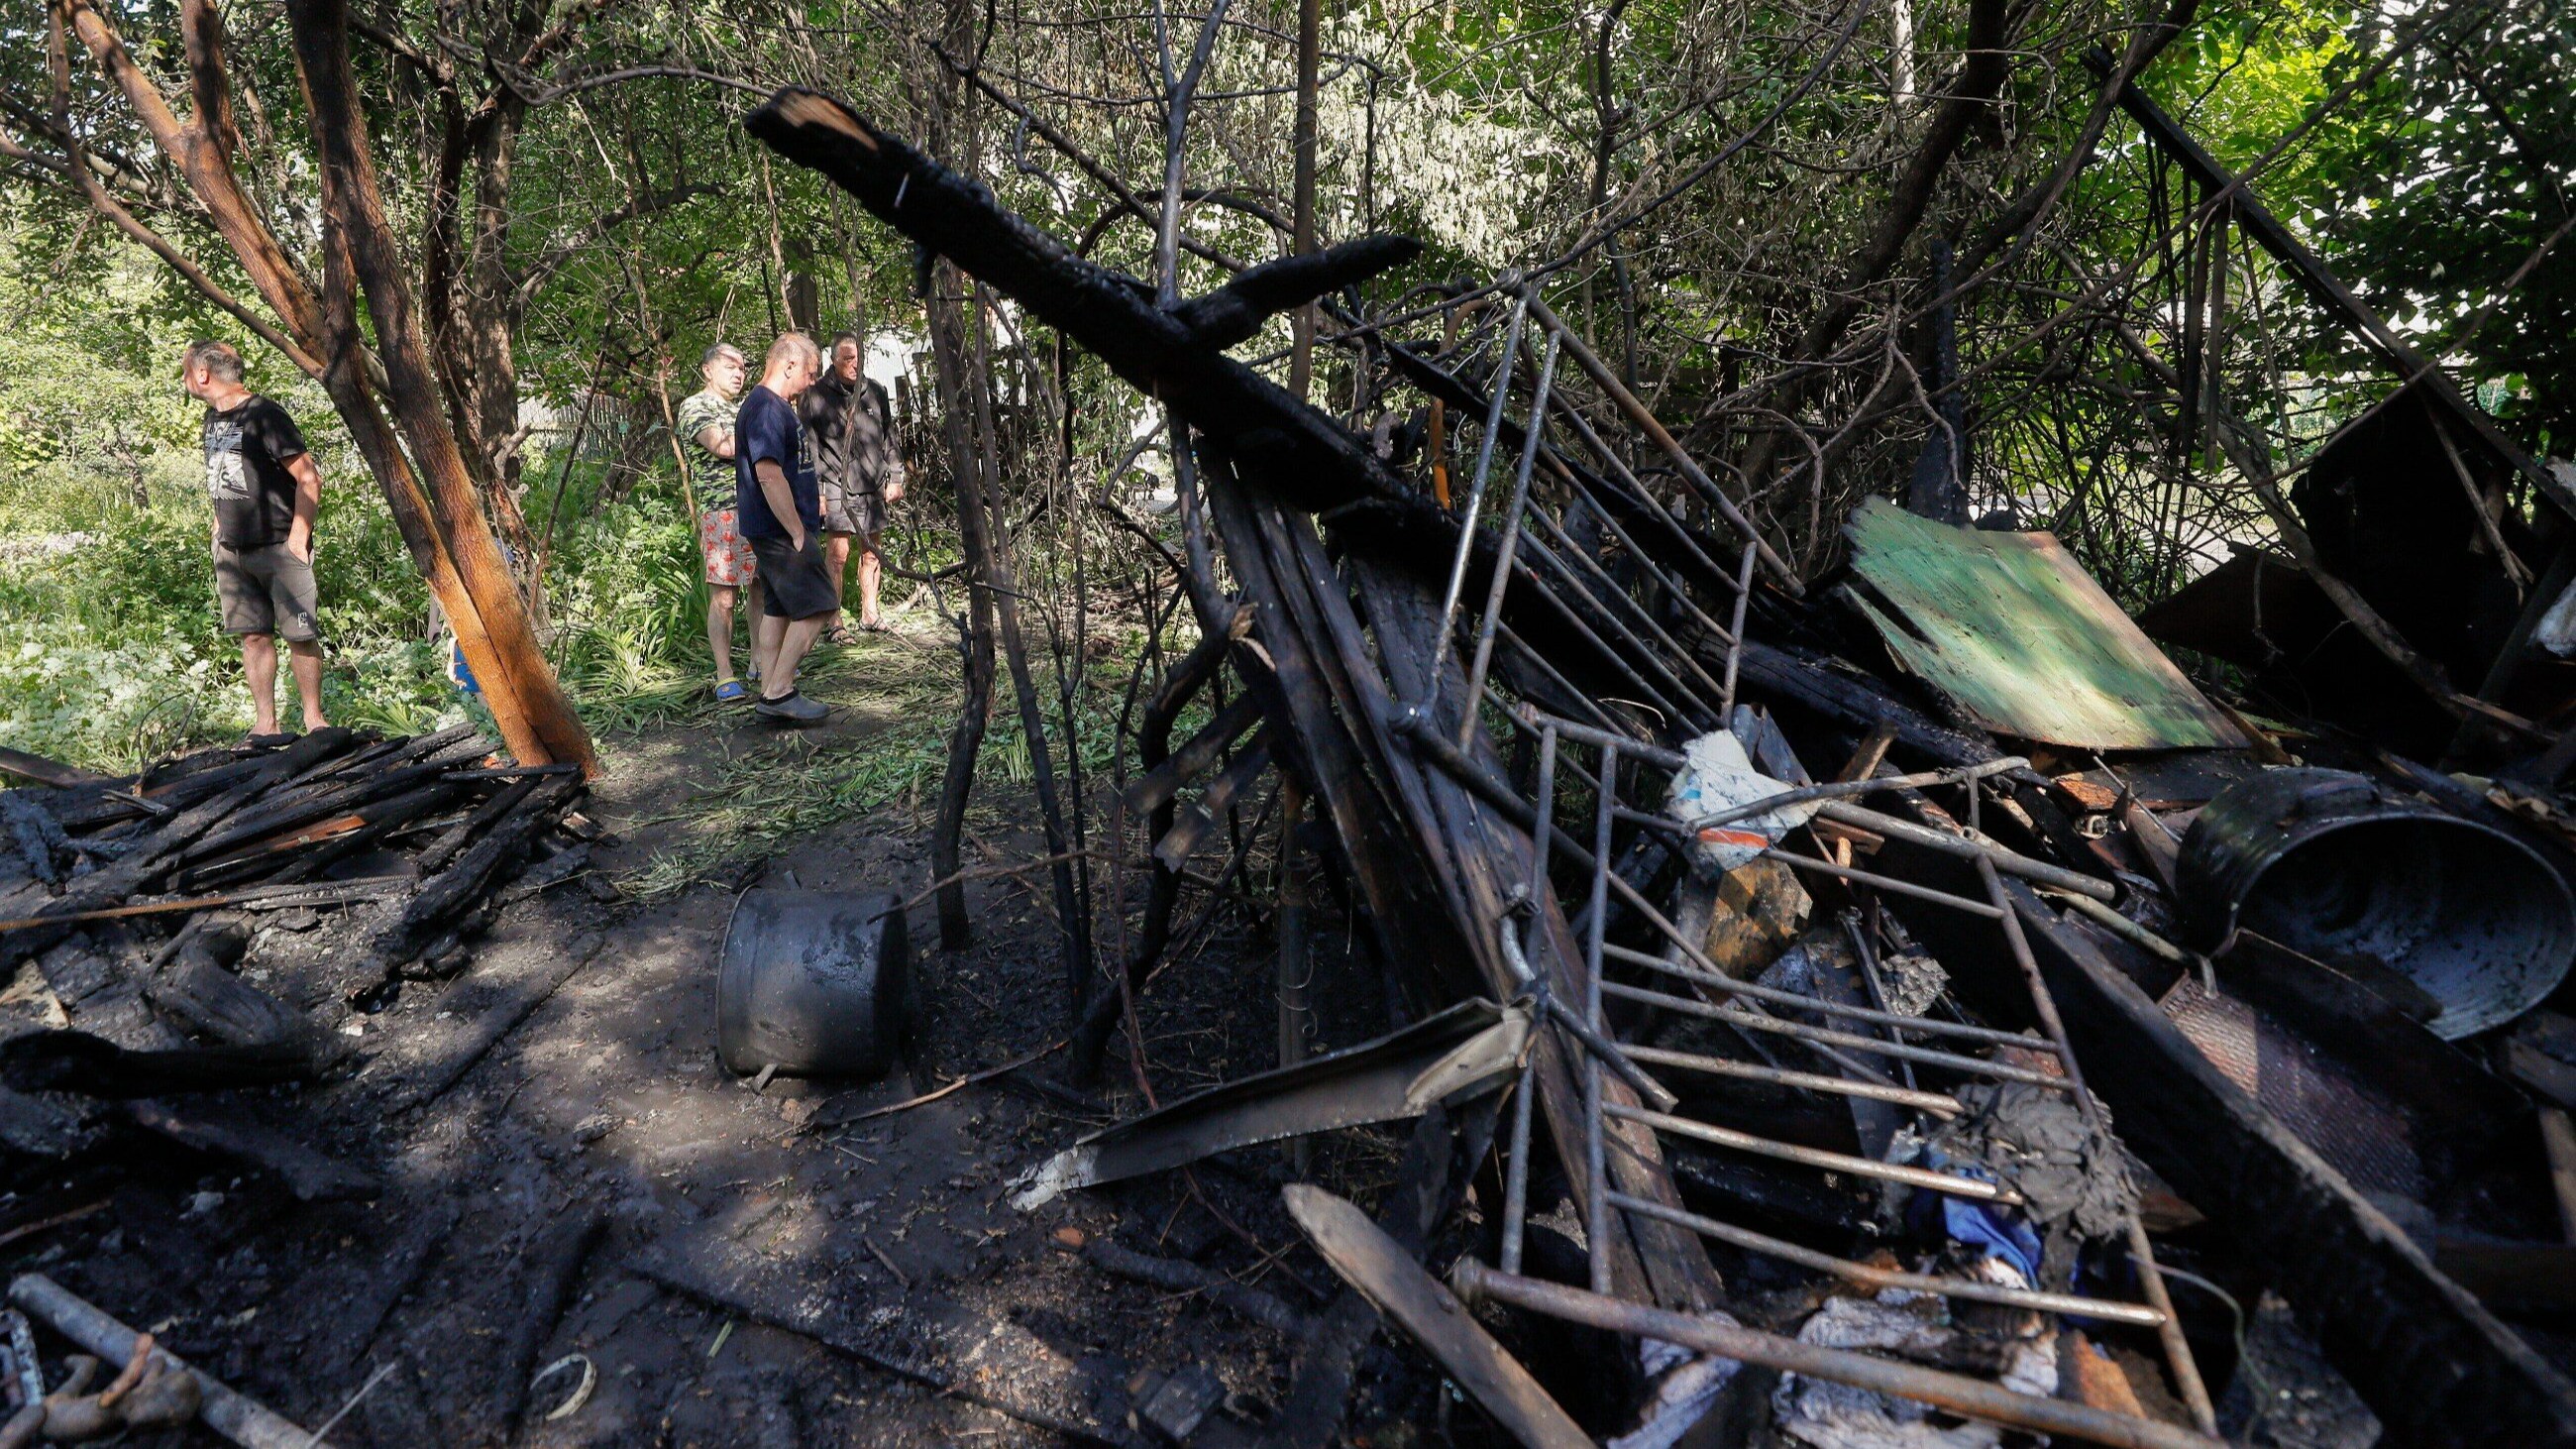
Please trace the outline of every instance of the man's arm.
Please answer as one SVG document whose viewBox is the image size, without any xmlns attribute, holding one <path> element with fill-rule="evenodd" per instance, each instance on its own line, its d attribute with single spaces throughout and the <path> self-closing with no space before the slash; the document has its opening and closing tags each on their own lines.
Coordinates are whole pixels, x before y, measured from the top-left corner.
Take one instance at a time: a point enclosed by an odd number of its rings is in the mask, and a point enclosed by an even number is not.
<svg viewBox="0 0 2576 1449">
<path fill-rule="evenodd" d="M 287 461 L 286 466 L 296 485 L 292 519 L 286 543 L 289 551 L 308 561 L 312 558 L 312 534 L 318 515 L 321 486 L 320 474 L 310 452 L 305 452 Z"/>
<path fill-rule="evenodd" d="M 714 424 L 708 424 L 698 430 L 692 439 L 696 444 L 718 459 L 730 461 L 736 457 L 736 446 L 733 431 Z"/>
<path fill-rule="evenodd" d="M 761 493 L 774 519 L 788 529 L 792 544 L 800 551 L 805 543 L 804 526 L 789 482 L 780 464 L 773 460 L 764 458 L 756 461 L 754 466 Z"/>
</svg>

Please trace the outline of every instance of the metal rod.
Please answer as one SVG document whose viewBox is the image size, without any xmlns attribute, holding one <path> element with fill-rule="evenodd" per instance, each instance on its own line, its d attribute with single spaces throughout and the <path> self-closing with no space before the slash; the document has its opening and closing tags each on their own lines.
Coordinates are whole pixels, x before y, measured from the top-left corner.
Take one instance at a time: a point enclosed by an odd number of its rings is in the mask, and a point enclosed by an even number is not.
<svg viewBox="0 0 2576 1449">
<path fill-rule="evenodd" d="M 1623 1043 L 1622 1050 L 1636 1062 L 1789 1087 L 1888 1102 L 1948 1119 L 1961 1115 L 1965 1108 L 1952 1097 L 1906 1088 L 1890 1088 L 1873 1083 L 1655 1047 Z"/>
<path fill-rule="evenodd" d="M 1566 337 L 1566 349 L 1589 376 L 1635 424 L 1670 457 L 1686 481 L 1757 550 L 1783 589 L 1794 597 L 1805 596 L 1795 570 L 1763 541 L 1754 525 L 1730 497 L 1725 495 L 1652 413 L 1578 337 L 1570 333 L 1531 288 L 1522 289 L 1522 300 L 1546 329 Z"/>
<path fill-rule="evenodd" d="M 1598 516 L 1634 563 L 1674 596 L 1675 603 L 1687 609 L 1713 637 L 1731 645 L 1736 637 L 1702 608 L 1693 596 L 1697 591 L 1687 586 L 1652 555 L 1611 512 L 1601 507 L 1573 472 L 1551 448 L 1548 455 L 1562 478 L 1581 491 L 1577 499 Z M 1731 584 L 1735 581 L 1691 544 L 1692 555 L 1722 580 Z M 1650 493 L 1640 491 L 1636 500 L 1669 518 Z M 1532 515 L 1549 523 L 1552 533 L 1564 538 L 1562 526 L 1541 511 Z M 1560 394 L 1556 404 L 1559 414 L 1579 421 L 1580 413 L 1566 407 Z M 1596 572 L 1599 566 L 1587 559 Z"/>
<path fill-rule="evenodd" d="M 2027 984 L 2041 1028 L 2056 1047 L 2078 1106 L 2094 1131 L 2109 1139 L 2110 1127 L 2085 1084 L 2060 1014 L 1993 861 L 1981 855 L 1975 861 L 1981 883 L 2000 911 L 2005 940 Z M 2178 1321 L 2172 1318 L 2170 1298 L 2140 1218 L 2133 1204 L 2126 1213 L 2124 1226 L 2130 1250 L 2140 1269 L 2141 1287 L 2151 1305 L 2168 1314 L 2168 1321 L 2159 1327 L 2159 1337 L 2182 1398 L 2203 1432 L 2216 1433 L 2215 1408 Z"/>
<path fill-rule="evenodd" d="M 2011 1189 L 1980 1180 L 1779 1141 L 1667 1113 L 1606 1102 L 1604 1116 L 1640 1123 L 1665 1133 L 1731 1149 L 1826 1170 L 1898 1183 L 1922 1190 L 1978 1201 L 2020 1206 L 2025 1200 Z"/>
<path fill-rule="evenodd" d="M 1552 724 L 1566 740 L 1596 748 L 1616 748 L 1647 764 L 1669 772 L 1687 767 L 1686 757 L 1677 752 L 1621 735 L 1614 734 L 1540 711 L 1534 706 L 1522 703 L 1513 712 L 1515 720 L 1526 728 L 1534 730 Z"/>
<path fill-rule="evenodd" d="M 1772 812 L 1783 807 L 1818 801 L 1834 801 L 1883 791 L 1952 785 L 2027 766 L 2029 761 L 2021 757 L 2006 757 L 1966 766 L 1919 773 L 1849 781 L 1832 781 L 1796 786 L 1765 797 L 1678 822 L 1687 829 L 1709 828 Z M 1944 837 L 1951 846 L 1961 843 L 1957 837 Z"/>
<path fill-rule="evenodd" d="M 1596 784 L 1594 859 L 1585 947 L 1585 996 L 1583 1018 L 1598 1033 L 1601 1024 L 1604 982 L 1602 951 L 1619 751 L 1615 745 L 1601 749 Z M 1599 1059 L 1587 1054 L 1581 1079 L 1585 1132 L 1587 1208 L 1585 1221 L 1590 1283 L 1595 1292 L 1607 1292 L 1611 1283 L 1601 1070 Z"/>
<path fill-rule="evenodd" d="M 1716 578 L 1733 584 L 1739 598 L 1749 587 L 1750 565 L 1746 566 L 1741 579 L 1732 578 L 1700 546 L 1687 529 L 1595 431 L 1579 409 L 1560 392 L 1556 408 L 1580 438 L 1613 472 L 1605 481 L 1620 484 L 1628 494 L 1664 522 L 1697 565 Z M 1560 470 L 1572 479 L 1574 470 L 1560 457 L 1556 457 Z M 1620 529 L 1621 539 L 1642 556 L 1644 552 Z"/>
<path fill-rule="evenodd" d="M 2160 1422 L 2098 1409 L 2075 1401 L 2020 1394 L 1989 1381 L 1819 1345 L 1498 1271 L 1467 1257 L 1452 1269 L 1451 1285 L 1466 1298 L 1486 1297 L 1563 1320 L 1632 1336 L 1650 1337 L 1699 1352 L 1908 1399 L 1999 1425 L 2127 1449 L 2226 1449 L 2221 1440 Z"/>
<path fill-rule="evenodd" d="M 1624 1210 L 1656 1218 L 1749 1251 L 1760 1253 L 1875 1289 L 1897 1289 L 1951 1298 L 2150 1327 L 2167 1322 L 2167 1315 L 2139 1305 L 1896 1270 L 1838 1258 L 1793 1243 L 1659 1203 L 1614 1194 L 1614 1201 Z"/>
<path fill-rule="evenodd" d="M 1535 1052 L 1522 1064 L 1513 1109 L 1505 1191 L 1503 1225 L 1499 1260 L 1506 1271 L 1517 1272 L 1521 1263 L 1527 1207 L 1528 1170 L 1537 1064 Z"/>
<path fill-rule="evenodd" d="M 1853 945 L 1855 956 L 1874 1008 L 1884 1013 L 1888 1008 L 1888 999 L 1872 937 L 1875 911 L 1870 921 L 1865 922 L 1859 909 L 1847 909 L 1841 913 L 1839 919 Z M 1899 1071 L 1909 1088 L 1916 1086 L 1912 1063 L 1899 1063 Z M 1903 1040 L 1898 1028 L 1890 1026 L 1888 1039 L 1899 1042 Z"/>
<path fill-rule="evenodd" d="M 1619 1044 L 1590 1025 L 1551 992 L 1539 991 L 1533 997 L 1545 1017 L 1560 1024 L 1599 1061 L 1619 1075 L 1641 1098 L 1664 1110 L 1671 1110 L 1679 1104 L 1679 1098 L 1628 1058 Z M 1511 968 L 1523 982 L 1535 984 L 1535 976 L 1522 951 L 1507 919 L 1498 933 L 1500 946 Z"/>
<path fill-rule="evenodd" d="M 1703 1018 L 1723 1021 L 1743 1029 L 1760 1031 L 1973 1074 L 2060 1090 L 2073 1090 L 2065 1078 L 1963 1055 L 1757 1015 L 1741 1008 L 1711 1004 L 1610 981 L 1604 985 L 1605 994 Z"/>
<path fill-rule="evenodd" d="M 1600 1063 L 1616 1072 L 1642 1099 L 1654 1104 L 1661 1110 L 1670 1111 L 1679 1105 L 1679 1097 L 1642 1070 L 1627 1054 L 1622 1046 L 1590 1026 L 1559 1000 L 1551 996 L 1543 999 L 1548 1015 L 1565 1027 Z"/>
<path fill-rule="evenodd" d="M 2108 881 L 2024 856 L 1984 837 L 1946 833 L 1854 804 L 1837 801 L 1821 806 L 1817 814 L 1835 822 L 1965 858 L 1983 857 L 2003 872 L 2103 903 L 2117 899 L 2117 888 Z M 1989 769 L 1969 779 L 1997 772 Z"/>
<path fill-rule="evenodd" d="M 1762 856 L 1796 868 L 1947 906 L 1968 914 L 1995 919 L 2007 914 L 2001 908 L 1895 878 L 1798 855 L 1776 849 L 1762 851 Z"/>
<path fill-rule="evenodd" d="M 1943 1021 L 1822 1000 L 1783 989 L 1767 987 L 1692 968 L 1655 955 L 1606 944 L 1605 955 L 1748 999 L 1911 1031 L 2036 1050 L 2054 1050 L 2049 1043 L 1999 1029 Z"/>
<path fill-rule="evenodd" d="M 1422 708 L 1426 716 L 1434 715 L 1439 702 L 1454 620 L 1464 586 L 1484 495 L 1493 448 L 1508 394 L 1510 375 L 1527 317 L 1529 301 L 1525 293 L 1512 315 L 1471 477 L 1469 496 L 1462 516 L 1460 538 L 1446 587 L 1429 676 L 1428 697 Z M 1473 716 L 1475 704 L 1472 695 L 1465 705 L 1467 715 Z"/>
<path fill-rule="evenodd" d="M 1534 464 L 1543 444 L 1545 416 L 1559 350 L 1559 337 L 1551 332 L 1534 386 L 1534 399 L 1509 504 L 1499 515 L 1501 533 L 1484 609 L 1470 663 L 1457 743 L 1465 750 L 1477 726 L 1476 702 L 1480 700 L 1491 658 L 1495 634 L 1509 582 L 1511 564 L 1521 535 L 1520 519 L 1524 513 Z"/>
<path fill-rule="evenodd" d="M 1719 681 L 1709 676 L 1692 652 L 1684 648 L 1652 614 L 1580 548 L 1542 508 L 1528 511 L 1551 541 L 1540 554 L 1570 575 L 1573 571 L 1565 562 L 1569 558 L 1600 585 L 1594 596 L 1624 605 L 1644 626 L 1670 663 L 1695 674 L 1710 691 L 1721 689 Z M 1677 582 L 1665 578 L 1632 549 L 1631 560 L 1651 573 L 1659 574 L 1658 581 L 1669 594 L 1695 613 L 1700 611 Z M 1706 627 L 1724 639 L 1722 627 L 1700 615 Z M 1676 683 L 1687 683 L 1675 674 Z"/>
</svg>

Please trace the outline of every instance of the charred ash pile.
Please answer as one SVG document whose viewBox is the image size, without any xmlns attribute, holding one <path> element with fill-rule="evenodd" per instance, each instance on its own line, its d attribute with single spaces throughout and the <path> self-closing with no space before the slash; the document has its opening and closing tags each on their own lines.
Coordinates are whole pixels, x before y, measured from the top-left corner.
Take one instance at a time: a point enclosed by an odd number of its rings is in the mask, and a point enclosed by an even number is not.
<svg viewBox="0 0 2576 1449">
<path fill-rule="evenodd" d="M 2244 658 L 2257 720 L 2199 689 L 2048 535 L 1984 529 L 1872 500 L 1850 517 L 1843 564 L 1807 577 L 1523 278 L 1459 284 L 1414 312 L 1360 314 L 1357 285 L 1419 250 L 1384 236 L 1248 269 L 1219 291 L 1175 304 L 1076 256 L 835 100 L 791 89 L 749 119 L 753 135 L 843 187 L 882 220 L 1094 353 L 1176 419 L 1181 582 L 1204 640 L 1161 680 L 1129 809 L 1165 835 L 1154 910 L 1168 930 L 1173 868 L 1207 818 L 1274 769 L 1289 831 L 1304 818 L 1412 1010 L 1397 1033 L 1301 1062 L 1295 922 L 1282 921 L 1282 1064 L 1070 1143 L 1015 1184 L 1020 1208 L 1236 1149 L 1364 1123 L 1413 1122 L 1403 1169 L 1373 1216 L 1310 1182 L 1286 1186 L 1287 1209 L 1348 1290 L 1301 1334 L 1293 1385 L 1266 1442 L 1327 1443 L 1340 1421 L 1358 1347 L 1381 1321 L 1415 1342 L 1506 1437 L 1528 1444 L 2216 1443 L 2248 1306 L 2268 1293 L 2290 1306 L 2398 1444 L 2576 1443 L 2576 1395 L 2551 1337 L 2576 1228 L 2569 1020 L 2550 1009 L 2576 947 L 2562 806 L 2564 669 L 2543 657 L 2574 551 L 2498 619 L 2489 589 L 2387 607 L 2485 688 L 2412 697 L 2405 650 L 2337 666 L 2344 597 L 2405 598 L 2385 564 L 2407 428 L 2467 438 L 2477 467 L 2567 499 L 2570 488 L 2415 386 L 2301 484 L 2301 548 L 2353 578 L 2250 554 L 2145 624 L 2206 656 Z M 1321 297 L 1370 381 L 1374 436 L 1316 410 L 1224 354 L 1267 316 Z M 1098 992 L 1076 1040 L 1095 1059 L 1119 1000 L 1145 989 L 1161 937 L 1150 922 L 1123 992 Z M 1236 701 L 1192 740 L 1167 743 L 1180 704 L 1228 675 Z M 2462 528 L 2463 569 L 2497 568 L 2492 527 Z"/>
</svg>

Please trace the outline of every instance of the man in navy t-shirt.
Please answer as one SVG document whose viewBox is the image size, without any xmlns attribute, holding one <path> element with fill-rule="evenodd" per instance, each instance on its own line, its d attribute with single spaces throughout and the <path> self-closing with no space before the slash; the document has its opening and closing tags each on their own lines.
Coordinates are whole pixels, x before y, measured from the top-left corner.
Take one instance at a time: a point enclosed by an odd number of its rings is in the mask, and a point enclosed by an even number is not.
<svg viewBox="0 0 2576 1449">
<path fill-rule="evenodd" d="M 781 335 L 767 351 L 761 383 L 746 394 L 735 423 L 736 504 L 740 531 L 755 553 L 766 593 L 754 643 L 763 692 L 756 712 L 783 722 L 811 725 L 827 717 L 827 707 L 800 694 L 796 687 L 796 669 L 839 604 L 823 553 L 822 511 L 811 442 L 793 403 L 821 375 L 820 353 L 810 338 L 794 332 Z"/>
</svg>

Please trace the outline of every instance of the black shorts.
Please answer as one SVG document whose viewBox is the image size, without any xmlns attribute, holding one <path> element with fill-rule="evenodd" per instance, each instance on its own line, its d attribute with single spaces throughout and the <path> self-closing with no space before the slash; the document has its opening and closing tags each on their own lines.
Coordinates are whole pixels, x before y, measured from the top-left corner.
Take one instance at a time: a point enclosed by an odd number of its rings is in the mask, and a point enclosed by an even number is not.
<svg viewBox="0 0 2576 1449">
<path fill-rule="evenodd" d="M 755 536 L 747 539 L 758 561 L 758 576 L 764 588 L 764 614 L 796 620 L 827 615 L 841 606 L 831 582 L 822 551 L 820 530 L 808 530 L 803 549 L 798 549 L 784 536 Z"/>
</svg>

